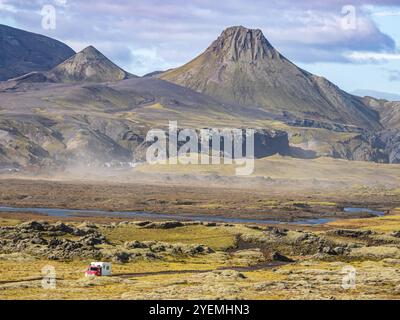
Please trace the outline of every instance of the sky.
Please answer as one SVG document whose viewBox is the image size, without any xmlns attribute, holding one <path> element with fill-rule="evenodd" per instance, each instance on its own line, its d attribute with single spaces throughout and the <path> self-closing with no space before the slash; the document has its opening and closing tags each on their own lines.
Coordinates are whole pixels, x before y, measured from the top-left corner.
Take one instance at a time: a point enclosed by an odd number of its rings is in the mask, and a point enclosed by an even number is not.
<svg viewBox="0 0 400 320">
<path fill-rule="evenodd" d="M 49 36 L 64 42 L 77 52 L 92 44 L 113 61 L 129 72 L 140 75 L 155 71 L 177 67 L 191 60 L 204 51 L 227 27 L 240 25 L 261 29 L 268 40 L 285 56 L 304 69 L 327 78 L 347 91 L 363 89 L 395 93 L 400 93 L 400 0 L 241 0 L 218 1 L 210 0 L 0 0 L 0 23 Z"/>
</svg>

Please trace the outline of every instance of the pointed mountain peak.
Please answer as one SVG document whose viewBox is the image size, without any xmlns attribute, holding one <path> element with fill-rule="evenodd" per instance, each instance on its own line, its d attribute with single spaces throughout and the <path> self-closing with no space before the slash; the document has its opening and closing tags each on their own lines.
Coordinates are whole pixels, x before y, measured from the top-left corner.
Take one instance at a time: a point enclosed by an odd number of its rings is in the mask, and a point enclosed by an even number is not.
<svg viewBox="0 0 400 320">
<path fill-rule="evenodd" d="M 223 101 L 251 108 L 255 107 L 280 117 L 289 115 L 301 119 L 312 119 L 336 122 L 354 125 L 365 128 L 373 128 L 380 127 L 376 119 L 376 115 L 351 96 L 347 94 L 325 79 L 317 77 L 301 69 L 280 54 L 266 39 L 261 30 L 236 26 L 225 29 L 206 51 L 193 60 L 181 67 L 164 72 L 157 77 L 208 95 Z"/>
<path fill-rule="evenodd" d="M 89 46 L 82 50 L 82 52 L 89 52 L 93 51 L 91 52 L 96 52 L 100 53 L 101 52 L 97 50 L 93 45 L 89 45 Z"/>
<path fill-rule="evenodd" d="M 247 28 L 243 26 L 231 26 L 233 27 L 229 27 L 222 32 L 222 36 L 230 37 L 231 36 L 239 34 L 262 34 L 262 31 L 259 29 L 253 29 Z"/>
<path fill-rule="evenodd" d="M 217 54 L 221 54 L 226 56 L 226 58 L 236 61 L 242 58 L 249 60 L 257 60 L 267 58 L 281 57 L 280 55 L 273 47 L 265 37 L 263 33 L 260 29 L 251 29 L 241 26 L 233 26 L 235 27 L 230 27 L 223 31 L 219 38 L 208 48 Z"/>
<path fill-rule="evenodd" d="M 96 56 L 105 57 L 102 53 L 93 46 L 89 46 L 87 47 L 78 53 L 83 54 L 89 56 Z"/>
<path fill-rule="evenodd" d="M 137 77 L 131 74 L 130 74 L 119 67 L 111 61 L 93 46 L 89 46 L 56 67 L 49 72 L 49 78 L 54 81 L 59 82 L 110 82 L 123 80 L 128 78 Z"/>
</svg>

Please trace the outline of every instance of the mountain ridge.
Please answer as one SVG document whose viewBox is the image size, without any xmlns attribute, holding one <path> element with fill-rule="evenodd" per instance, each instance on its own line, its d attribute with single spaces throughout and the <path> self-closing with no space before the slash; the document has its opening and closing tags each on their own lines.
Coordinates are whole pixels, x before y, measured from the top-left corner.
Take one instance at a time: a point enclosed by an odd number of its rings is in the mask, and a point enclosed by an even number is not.
<svg viewBox="0 0 400 320">
<path fill-rule="evenodd" d="M 10 80 L 8 82 L 15 86 L 24 83 L 50 82 L 55 83 L 84 82 L 95 82 L 99 83 L 106 82 L 112 82 L 124 80 L 131 78 L 137 78 L 137 76 L 129 73 L 124 70 L 111 61 L 93 46 L 89 46 L 58 65 L 52 69 L 46 72 L 39 72 L 35 71 Z"/>
<path fill-rule="evenodd" d="M 47 71 L 51 69 L 75 54 L 75 51 L 65 44 L 57 40 L 38 34 L 0 24 L 0 81 L 4 81 L 13 78 L 35 71 Z"/>
<path fill-rule="evenodd" d="M 200 55 L 181 67 L 165 72 L 158 76 L 161 79 L 172 82 L 225 101 L 237 103 L 245 107 L 249 106 L 258 107 L 279 114 L 293 114 L 300 118 L 311 117 L 315 120 L 327 120 L 374 130 L 380 128 L 378 114 L 367 106 L 363 104 L 362 100 L 345 92 L 324 78 L 312 74 L 298 67 L 276 50 L 265 37 L 260 29 L 248 29 L 242 26 L 228 28 Z"/>
<path fill-rule="evenodd" d="M 366 97 L 372 97 L 376 99 L 381 99 L 389 101 L 400 101 L 400 95 L 398 94 L 373 90 L 365 90 L 359 89 L 352 92 L 350 93 L 357 96 Z"/>
</svg>

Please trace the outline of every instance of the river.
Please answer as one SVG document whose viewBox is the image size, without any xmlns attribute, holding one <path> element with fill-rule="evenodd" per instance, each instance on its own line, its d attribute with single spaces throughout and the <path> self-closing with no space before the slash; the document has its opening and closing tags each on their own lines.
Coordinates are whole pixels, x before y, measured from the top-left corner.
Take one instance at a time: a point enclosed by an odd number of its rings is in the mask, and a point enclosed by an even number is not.
<svg viewBox="0 0 400 320">
<path fill-rule="evenodd" d="M 8 212 L 31 213 L 63 218 L 76 216 L 83 217 L 112 217 L 125 218 L 156 219 L 184 221 L 195 221 L 208 222 L 229 223 L 252 224 L 265 224 L 263 225 L 278 224 L 307 225 L 322 225 L 337 220 L 334 218 L 324 218 L 308 219 L 286 222 L 288 221 L 270 220 L 264 220 L 240 218 L 232 218 L 219 216 L 199 215 L 185 215 L 165 214 L 145 212 L 139 212 L 135 211 L 129 212 L 115 212 L 95 210 L 79 210 L 65 209 L 43 208 L 29 208 L 7 207 L 0 206 L 0 212 Z M 384 216 L 384 212 L 374 210 L 366 208 L 344 208 L 344 212 L 351 213 L 369 213 L 378 216 Z"/>
</svg>

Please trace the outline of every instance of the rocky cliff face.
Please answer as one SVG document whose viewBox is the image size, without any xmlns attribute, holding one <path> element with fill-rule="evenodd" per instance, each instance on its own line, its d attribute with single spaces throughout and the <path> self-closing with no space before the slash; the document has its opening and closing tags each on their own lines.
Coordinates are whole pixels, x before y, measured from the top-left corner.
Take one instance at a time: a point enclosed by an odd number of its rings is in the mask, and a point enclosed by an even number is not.
<svg viewBox="0 0 400 320">
<path fill-rule="evenodd" d="M 0 120 L 0 167 L 20 168 L 32 166 L 41 167 L 79 165 L 85 165 L 102 167 L 114 163 L 142 162 L 146 160 L 145 156 L 149 143 L 145 142 L 147 132 L 151 128 L 143 128 L 132 122 L 124 119 L 112 120 L 100 116 L 90 115 L 79 117 L 68 117 L 64 116 L 62 121 L 57 122 L 48 118 L 33 116 L 28 120 L 20 118 Z M 255 158 L 261 158 L 277 154 L 286 155 L 291 155 L 287 133 L 279 131 L 257 130 L 255 137 Z"/>
<path fill-rule="evenodd" d="M 47 71 L 74 55 L 75 53 L 70 47 L 56 40 L 40 35 L 9 27 L 4 25 L 0 25 L 0 81 L 11 79 L 28 73 L 34 71 Z"/>
<path fill-rule="evenodd" d="M 384 145 L 384 148 L 388 158 L 388 162 L 393 163 L 400 163 L 400 102 L 393 102 L 381 99 L 377 99 L 372 97 L 364 97 L 364 102 L 379 113 L 381 122 L 385 128 L 377 134 L 377 135 Z"/>
<path fill-rule="evenodd" d="M 385 150 L 388 156 L 388 159 L 389 163 L 400 163 L 400 129 L 388 129 L 386 130 L 385 130 L 379 134 L 379 138 L 385 143 Z"/>
<path fill-rule="evenodd" d="M 379 113 L 381 122 L 384 128 L 389 129 L 400 129 L 400 102 L 393 102 L 382 99 L 378 99 L 371 97 L 364 97 L 363 100 L 365 104 L 366 104 Z"/>
<path fill-rule="evenodd" d="M 221 35 L 204 53 L 184 66 L 161 74 L 160 78 L 198 91 L 231 103 L 237 103 L 245 107 L 257 107 L 276 114 L 282 114 L 289 113 L 301 119 L 306 118 L 334 122 L 374 130 L 380 127 L 378 114 L 365 105 L 360 99 L 345 92 L 324 78 L 313 75 L 299 68 L 284 57 L 271 45 L 260 30 L 253 30 L 242 27 L 232 27 L 224 31 Z"/>
</svg>

